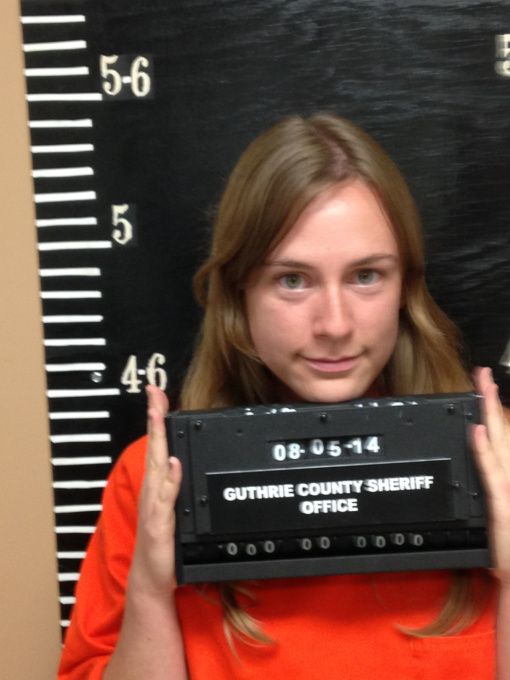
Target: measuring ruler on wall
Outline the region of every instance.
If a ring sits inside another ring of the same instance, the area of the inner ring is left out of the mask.
[[[139,394],[147,382],[166,388],[165,355],[153,351],[141,365],[136,354],[127,355],[123,366],[112,365],[113,355],[108,336],[108,292],[105,277],[113,251],[137,243],[137,207],[128,202],[105,204],[97,176],[98,143],[98,122],[110,100],[144,100],[153,97],[152,57],[144,55],[100,55],[91,47],[90,2],[78,0],[69,2],[21,2],[26,77],[40,271],[55,506],[55,520],[62,627],[67,627],[80,563],[101,509],[101,495],[117,451],[112,433],[112,414],[124,393]]]

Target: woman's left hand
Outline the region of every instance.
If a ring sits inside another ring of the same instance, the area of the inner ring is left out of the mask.
[[[490,368],[477,368],[474,375],[475,386],[479,394],[483,397],[481,407],[482,423],[473,427],[473,447],[485,493],[488,518],[488,526],[494,571],[494,575],[505,585],[510,586],[510,425],[498,395],[498,387],[495,383]]]

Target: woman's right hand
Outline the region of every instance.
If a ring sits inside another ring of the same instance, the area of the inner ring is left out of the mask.
[[[124,613],[119,637],[116,646],[102,677],[107,680],[186,680],[187,676],[185,655],[175,601],[173,594],[176,587],[174,538],[175,530],[175,504],[181,483],[182,471],[180,463],[176,458],[169,458],[164,419],[168,409],[168,401],[163,392],[153,385],[147,388],[148,404],[148,443],[145,474],[139,500],[136,542],[128,580]]]
[[[151,385],[146,388],[148,400],[148,444],[145,474],[139,502],[137,534],[135,549],[130,573],[128,590],[134,591],[139,595],[159,597],[173,591],[175,587],[175,551],[174,547],[175,525],[175,513],[174,509],[180,486],[182,474],[181,464],[177,458],[169,456],[165,425],[164,420],[168,410],[168,401],[166,395],[158,388]]]

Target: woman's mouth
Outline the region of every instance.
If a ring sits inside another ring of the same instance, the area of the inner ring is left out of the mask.
[[[354,368],[359,361],[360,355],[353,356],[346,356],[337,358],[321,357],[303,357],[308,366],[312,368],[313,370],[325,373],[342,373],[347,372]]]

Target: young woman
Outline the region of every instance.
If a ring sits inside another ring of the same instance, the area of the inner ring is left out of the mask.
[[[473,428],[474,449],[487,492],[495,570],[492,581],[479,572],[452,575],[443,571],[273,580],[247,584],[176,588],[174,572],[174,505],[182,475],[179,461],[168,455],[164,424],[168,403],[159,389],[148,387],[148,436],[130,446],[118,461],[105,491],[102,516],[85,558],[59,672],[60,680],[226,678],[396,678],[494,679],[510,679],[510,434],[489,369],[476,373],[475,386],[484,398],[484,424]],[[455,328],[430,298],[425,285],[420,224],[412,198],[397,168],[373,140],[346,120],[330,115],[288,118],[254,140],[233,170],[218,211],[210,255],[194,281],[205,313],[200,339],[183,388],[180,407],[187,409],[288,401],[335,402],[372,395],[465,391],[472,387],[458,357]]]

